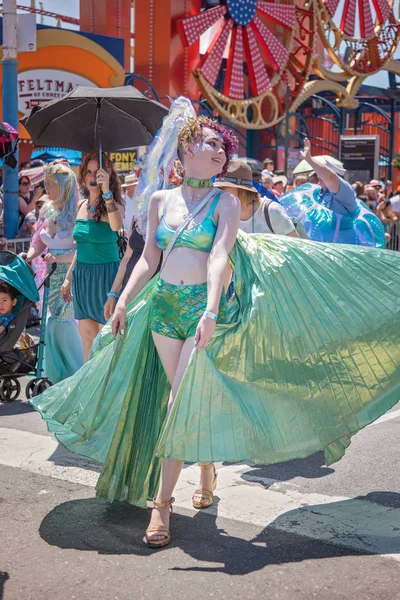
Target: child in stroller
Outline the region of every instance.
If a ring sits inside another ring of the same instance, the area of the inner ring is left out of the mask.
[[[18,294],[17,290],[5,282],[0,280],[0,334],[2,334],[7,326],[8,326],[15,316],[13,310],[17,303],[17,298]]]
[[[30,398],[39,394],[52,385],[48,378],[42,377],[43,367],[43,357],[46,320],[42,319],[38,344],[27,347],[22,343],[18,349],[18,341],[26,326],[33,306],[39,301],[39,294],[35,284],[33,272],[23,259],[9,251],[0,251],[0,400],[11,401],[18,398],[21,390],[19,378],[32,374],[36,376],[29,381],[26,387],[26,397]],[[43,314],[47,313],[48,289],[51,272],[50,271],[39,287],[44,286],[43,305]]]

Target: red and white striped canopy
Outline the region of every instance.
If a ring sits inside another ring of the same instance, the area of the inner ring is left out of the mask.
[[[216,27],[217,31],[199,65],[199,71],[210,84],[215,87],[223,62],[224,54],[228,48],[227,67],[225,77],[223,93],[233,99],[243,99],[245,95],[244,64],[246,62],[251,93],[255,96],[265,93],[272,87],[269,73],[280,73],[285,69],[289,55],[289,50],[274,33],[274,26],[278,25],[285,30],[290,31],[294,29],[296,20],[294,2],[290,0],[286,3],[276,4],[272,1],[258,0],[227,0],[226,4],[205,10],[198,14],[180,21],[178,25],[184,45],[189,46],[198,40],[200,36],[212,27]]]

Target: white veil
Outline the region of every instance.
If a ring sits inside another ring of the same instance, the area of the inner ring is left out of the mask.
[[[163,124],[148,149],[140,175],[135,196],[135,216],[138,231],[145,237],[146,232],[147,214],[150,198],[155,191],[168,188],[169,175],[177,157],[177,139],[180,129],[192,118],[196,117],[195,111],[189,99],[182,96],[172,102],[168,115],[164,119]]]

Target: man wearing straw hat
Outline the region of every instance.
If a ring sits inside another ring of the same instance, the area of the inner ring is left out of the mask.
[[[240,224],[239,228],[247,233],[273,233],[283,235],[288,235],[294,237],[299,237],[296,231],[295,226],[283,207],[276,201],[266,198],[261,198],[258,191],[253,185],[251,168],[243,161],[236,159],[230,161],[226,175],[218,177],[214,184],[217,187],[221,188],[234,194],[239,198],[241,206]]]
[[[320,202],[335,213],[346,215],[357,209],[356,195],[352,186],[343,179],[346,170],[341,162],[334,158],[329,156],[324,156],[312,157],[311,152],[311,145],[309,140],[305,137],[304,144],[304,150],[300,152],[303,160],[294,171],[300,172],[298,169],[302,163],[306,163],[309,167],[308,171],[314,171],[318,177],[318,182],[321,187],[320,198]]]
[[[131,225],[134,214],[134,197],[138,180],[138,178],[135,173],[131,173],[124,177],[124,182],[121,187],[125,189],[125,215],[123,221],[124,228],[129,234],[131,227]]]

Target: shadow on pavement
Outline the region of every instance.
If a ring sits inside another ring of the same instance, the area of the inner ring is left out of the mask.
[[[3,600],[4,596],[4,592],[5,582],[9,579],[9,575],[8,573],[4,571],[0,571],[0,600]]]
[[[98,473],[100,473],[102,469],[102,465],[99,463],[93,460],[83,456],[75,454],[69,451],[60,443],[59,444],[56,449],[53,453],[48,460],[56,465],[67,467],[79,468]]]
[[[16,415],[20,414],[24,414],[34,412],[34,408],[26,401],[22,399],[17,400],[12,402],[0,402],[0,416]]]
[[[400,536],[390,530],[368,530],[368,521],[361,519],[365,529],[357,531],[354,526],[350,533],[354,538],[365,539],[365,549],[353,549],[341,544],[340,537],[335,538],[335,531],[342,527],[351,511],[356,510],[357,514],[370,503],[379,514],[380,507],[400,508],[400,494],[377,492],[349,500],[296,509],[283,514],[253,537],[255,526],[228,520],[225,525],[231,530],[241,526],[248,532],[248,539],[229,534],[222,529],[218,529],[215,515],[198,512],[194,517],[174,513],[171,522],[172,543],[163,552],[178,548],[201,564],[191,567],[170,567],[174,570],[220,572],[231,575],[243,575],[263,569],[267,565],[287,564],[306,560],[348,556],[400,553]],[[109,504],[101,499],[81,499],[67,502],[56,507],[43,520],[40,529],[40,536],[48,543],[63,549],[94,551],[103,554],[132,554],[140,556],[147,556],[154,553],[141,541],[149,521],[150,511],[121,503]],[[323,540],[314,534],[322,528],[332,534],[335,544]],[[307,514],[300,535],[295,532],[296,526]],[[329,516],[328,524],[321,518],[324,512]]]
[[[315,479],[327,476],[335,472],[332,468],[326,466],[322,452],[319,452],[309,457],[302,459],[296,459],[283,463],[273,464],[265,466],[257,465],[250,471],[242,474],[242,478],[249,481],[262,480],[257,482],[263,484],[262,479],[280,481],[286,481],[300,477],[308,479]],[[269,487],[271,484],[270,480],[265,482],[265,487]]]

